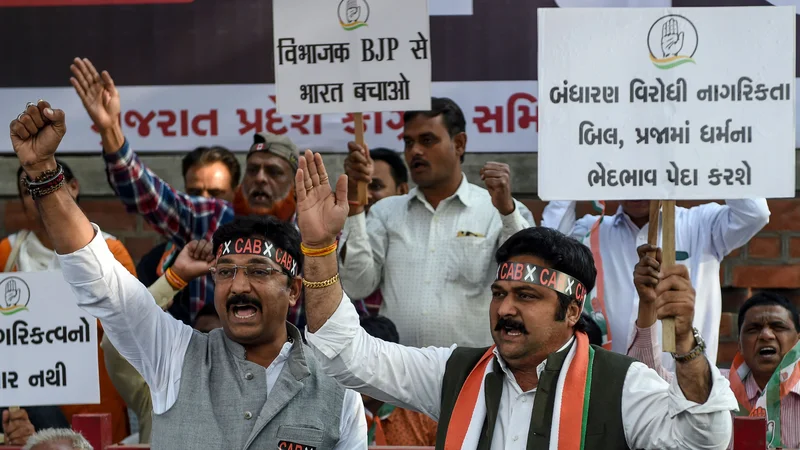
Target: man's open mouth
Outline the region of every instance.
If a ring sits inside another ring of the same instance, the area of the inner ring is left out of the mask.
[[[231,309],[235,317],[244,319],[253,317],[257,314],[258,310],[255,306],[251,305],[233,305]]]
[[[762,348],[757,353],[761,356],[770,356],[777,355],[777,349],[771,346],[767,346]]]
[[[264,191],[256,189],[256,190],[251,191],[250,196],[251,200],[261,203],[268,203],[270,200],[270,196]]]

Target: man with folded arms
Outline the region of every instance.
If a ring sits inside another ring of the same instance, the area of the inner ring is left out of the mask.
[[[581,317],[582,301],[594,285],[596,274],[590,249],[552,229],[530,228],[511,236],[496,252],[497,270],[489,305],[492,337],[496,345],[486,348],[412,348],[370,337],[360,326],[357,312],[339,284],[338,264],[334,254],[306,259],[305,281],[321,288],[306,291],[308,325],[306,337],[326,372],[347,387],[384,402],[425,413],[438,422],[437,449],[620,449],[635,448],[672,449],[725,449],[731,436],[731,412],[737,404],[725,378],[701,355],[678,365],[677,377],[670,385],[639,361],[589,345]],[[308,151],[300,161],[297,177],[298,219],[304,246],[322,249],[334,244],[348,213],[346,176],[340,177],[333,194],[321,157]],[[689,327],[677,327],[679,357],[692,353],[697,345]]]
[[[297,302],[304,282],[298,275],[303,267],[299,233],[293,225],[271,217],[241,218],[216,229],[213,238],[216,261],[211,271],[215,280],[214,300],[223,327],[202,335],[163,311],[145,287],[115,260],[96,225],[91,224],[64,187],[64,177],[53,156],[66,131],[64,111],[51,109],[47,102],[32,104],[10,124],[12,145],[27,175],[25,179],[59,259],[65,277],[82,308],[99,319],[115,348],[141,373],[150,388],[153,407],[152,447],[160,449],[237,448],[243,449],[284,448],[366,449],[366,426],[362,401],[354,392],[345,390],[323,373],[295,327],[285,320],[288,308]],[[303,252],[313,255],[333,255],[334,251],[304,248]],[[305,283],[311,291],[317,285]]]

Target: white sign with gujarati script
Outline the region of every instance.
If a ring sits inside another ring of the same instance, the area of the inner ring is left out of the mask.
[[[274,54],[278,112],[282,114],[307,114],[361,112],[401,110],[426,110],[430,108],[431,84],[430,42],[428,6],[427,0],[408,0],[398,1],[374,0],[274,0],[273,5],[274,31]]]
[[[541,129],[539,133],[539,195],[546,200],[696,199],[774,197],[794,197],[795,187],[795,7],[592,9],[539,9],[539,100]]]
[[[0,274],[0,374],[0,407],[75,404],[96,404],[100,402],[98,362],[97,320],[78,307],[76,299],[60,271],[46,272]]]

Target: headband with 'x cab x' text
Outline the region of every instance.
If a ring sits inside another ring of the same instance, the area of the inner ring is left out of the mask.
[[[266,240],[255,238],[239,238],[237,239],[224,242],[220,247],[217,253],[217,259],[224,255],[235,254],[243,254],[260,256],[268,258],[279,264],[285,271],[293,276],[297,276],[297,264],[293,257],[283,249]]]
[[[582,303],[585,299],[587,292],[585,286],[575,278],[562,272],[552,269],[529,264],[510,262],[506,262],[499,265],[496,279],[499,281],[519,281],[541,286],[548,288],[561,293]]]

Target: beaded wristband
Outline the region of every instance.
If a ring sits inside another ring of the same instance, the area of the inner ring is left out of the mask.
[[[317,282],[311,282],[303,279],[303,285],[308,288],[313,289],[319,289],[329,287],[335,285],[339,280],[339,273],[330,278],[326,280]]]
[[[27,174],[23,178],[27,186],[34,187],[38,187],[41,185],[45,184],[63,174],[63,168],[61,165],[57,165],[56,169],[45,171],[43,172],[32,181]]]
[[[36,200],[53,193],[62,188],[65,184],[65,177],[63,173],[60,173],[54,178],[39,185],[27,187],[28,191],[33,199]]]

